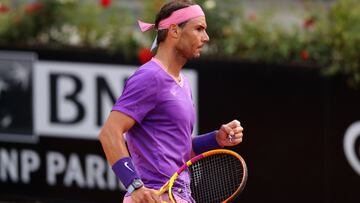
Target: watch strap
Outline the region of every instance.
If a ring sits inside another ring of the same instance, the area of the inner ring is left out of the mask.
[[[131,193],[135,191],[135,188],[131,183],[127,189],[127,193],[131,194]]]
[[[130,185],[128,186],[127,191],[129,194],[130,194],[136,190],[142,187],[143,185],[143,181],[142,183],[141,179],[134,179]]]

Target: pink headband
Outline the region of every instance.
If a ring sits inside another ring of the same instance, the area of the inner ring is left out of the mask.
[[[174,11],[169,17],[160,21],[158,28],[158,30],[167,29],[173,24],[179,24],[187,21],[194,18],[202,16],[206,16],[199,5],[193,5],[191,6]],[[139,20],[138,19],[138,23],[140,28],[142,32],[146,32],[147,31],[155,28],[155,24],[146,23]]]

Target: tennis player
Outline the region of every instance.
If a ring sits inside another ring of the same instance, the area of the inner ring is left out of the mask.
[[[243,130],[239,121],[235,120],[223,125],[220,129],[200,136],[192,136],[195,117],[195,111],[190,88],[188,81],[181,72],[182,68],[189,59],[198,58],[203,47],[209,40],[206,30],[207,26],[205,16],[200,6],[190,1],[176,0],[164,5],[156,17],[155,24],[150,24],[139,21],[140,28],[143,32],[153,29],[157,30],[157,38],[155,42],[157,47],[156,54],[150,61],[143,65],[127,80],[122,94],[117,101],[112,110],[99,135],[100,141],[107,158],[114,172],[128,190],[124,199],[124,203],[144,203],[161,202],[161,197],[164,201],[168,201],[168,196],[164,193],[160,198],[156,193],[178,169],[181,165],[195,155],[212,149],[221,148],[225,146],[233,146],[242,142]],[[175,199],[179,202],[195,202],[191,197],[189,174],[184,173],[174,185]]]

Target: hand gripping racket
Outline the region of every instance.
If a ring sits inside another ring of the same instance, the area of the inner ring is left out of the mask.
[[[165,192],[168,191],[170,202],[176,203],[175,199],[173,195],[172,188],[177,178],[180,174],[188,169],[191,178],[191,182],[190,186],[191,190],[191,196],[199,203],[213,203],[228,202],[233,199],[244,189],[248,176],[246,164],[242,157],[238,154],[230,150],[220,149],[216,150],[212,150],[201,154],[194,157],[183,165],[167,182],[158,192],[159,196]]]

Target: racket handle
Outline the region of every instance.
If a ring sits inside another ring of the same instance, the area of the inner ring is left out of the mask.
[[[169,182],[171,181],[167,181],[157,192],[156,194],[160,196],[168,189],[169,185]]]
[[[163,188],[163,187],[155,193],[159,196],[161,196],[166,190],[166,188]]]

